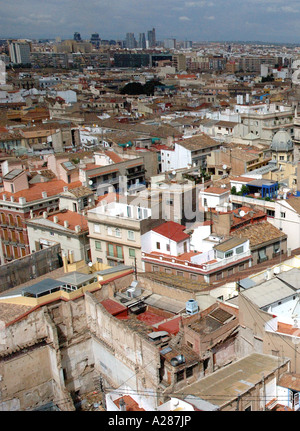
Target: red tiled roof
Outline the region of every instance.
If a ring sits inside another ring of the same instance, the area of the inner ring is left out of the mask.
[[[77,187],[82,186],[82,182],[78,181],[68,184],[61,180],[54,180],[42,183],[38,183],[30,185],[28,189],[21,190],[15,193],[4,191],[0,193],[0,199],[3,199],[3,194],[7,196],[8,200],[12,195],[16,200],[21,197],[25,197],[27,202],[31,202],[37,200],[42,199],[42,192],[47,192],[47,197],[54,196],[62,192],[63,191],[63,187],[68,186],[69,191],[70,190]]]
[[[185,226],[184,226],[172,221],[168,221],[157,227],[152,229],[155,232],[176,242],[179,242],[189,238],[189,235],[184,232],[185,228]]]
[[[107,155],[114,163],[118,163],[124,161],[124,159],[118,155],[118,154],[113,151],[112,151],[108,150],[110,151],[105,151],[105,155]]]
[[[219,195],[227,192],[230,191],[229,189],[220,187],[209,187],[207,188],[202,192],[207,193],[217,194]]]
[[[68,228],[72,230],[75,230],[75,226],[79,225],[80,226],[82,231],[87,230],[88,230],[88,226],[87,219],[79,213],[67,210],[68,211],[60,212],[56,213],[52,215],[48,215],[48,219],[52,221],[53,221],[55,215],[58,219],[58,224],[63,226],[65,221],[69,221],[69,225]]]

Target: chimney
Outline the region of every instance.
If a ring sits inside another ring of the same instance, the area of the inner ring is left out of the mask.
[[[42,194],[42,198],[47,198],[47,192],[43,191]]]
[[[75,228],[76,233],[79,233],[81,231],[81,227],[78,225],[76,225]]]
[[[68,192],[68,186],[64,186],[63,188],[63,192]]]
[[[58,217],[56,216],[54,216],[53,221],[54,223],[58,223]]]
[[[26,198],[24,197],[20,197],[19,200],[20,205],[21,204],[25,204],[26,202]]]
[[[11,196],[11,202],[14,202],[15,200],[14,196]]]
[[[64,222],[64,227],[67,228],[69,227],[69,223],[66,219]]]
[[[6,194],[3,194],[2,198],[4,202],[5,200],[6,202],[7,196],[6,198]]]
[[[73,250],[70,250],[69,253],[69,258],[70,264],[73,263],[74,263],[74,254]]]
[[[47,211],[44,211],[43,214],[43,218],[46,219],[47,219],[48,215]]]

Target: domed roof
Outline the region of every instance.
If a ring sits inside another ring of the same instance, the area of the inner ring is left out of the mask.
[[[293,148],[293,144],[292,139],[289,133],[283,130],[279,130],[274,136],[272,142],[269,148],[273,151],[280,152],[284,152],[291,151]]]

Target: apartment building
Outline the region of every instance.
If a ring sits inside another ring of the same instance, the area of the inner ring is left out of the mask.
[[[191,244],[190,235],[185,231],[185,227],[170,221],[152,229],[142,237],[142,255],[143,267],[146,272],[160,272],[186,278],[190,280],[208,283],[219,281],[244,269],[251,266],[251,255],[249,247],[249,241],[246,237],[223,239],[221,237],[215,245],[211,244],[211,248],[207,251],[198,251],[191,248]]]
[[[67,184],[60,180],[53,180],[41,183],[29,184],[26,171],[19,169],[13,169],[6,174],[3,178],[4,189],[0,194],[0,209],[1,227],[0,231],[1,245],[1,262],[4,263],[26,255],[30,253],[29,241],[26,220],[32,217],[41,216],[45,210],[49,213],[59,210],[59,194]],[[78,182],[70,185],[70,188],[82,185]]]
[[[142,270],[141,256],[142,258],[141,241],[142,235],[150,230],[154,227],[162,223],[162,219],[151,217],[156,212],[151,208],[138,206],[120,202],[112,202],[97,207],[88,211],[87,216],[88,223],[92,262],[100,262],[112,266],[123,264],[131,266],[135,265],[138,271]]]
[[[241,115],[241,122],[239,126],[239,133],[241,137],[251,133],[259,137],[261,141],[270,144],[275,134],[280,130],[284,130],[292,136],[294,135],[294,111],[292,107],[285,106],[281,105],[271,104],[269,106],[263,105],[257,107],[259,108],[255,110],[250,107],[250,110],[246,105]]]
[[[167,150],[168,149],[161,150],[161,166],[162,172],[183,168],[196,166],[202,169],[206,167],[206,160],[212,151],[221,147],[221,143],[217,142],[204,133],[197,135],[175,142],[173,149]]]
[[[139,191],[145,188],[145,174],[144,157],[139,157],[125,161],[115,153],[114,164],[113,159],[109,162],[105,161],[104,153],[102,158],[100,154],[96,154],[94,163],[89,163],[80,166],[79,173],[79,178],[81,182],[86,184],[100,196],[106,194],[113,188],[116,192],[134,192]],[[110,153],[113,158],[113,152],[110,152]]]
[[[65,254],[70,262],[83,260],[88,261],[90,258],[88,232],[88,227],[86,219],[82,214],[64,209],[50,214],[45,211],[42,217],[38,217],[26,220],[30,251],[32,253],[60,242],[62,254]]]

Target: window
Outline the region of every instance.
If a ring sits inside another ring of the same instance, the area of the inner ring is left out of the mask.
[[[159,270],[158,266],[156,265],[152,265],[152,271],[154,272],[158,272]]]
[[[220,272],[216,274],[216,278],[217,280],[221,280],[222,278],[222,272]]]
[[[170,244],[166,244],[166,250],[169,251],[170,251]]]
[[[160,249],[160,242],[156,242],[156,249]]]
[[[258,251],[258,258],[259,256],[258,262],[262,262],[268,260],[266,253],[266,249],[265,247],[259,250]]]
[[[233,274],[233,268],[229,268],[228,271],[228,276],[234,275]]]
[[[121,246],[117,246],[116,248],[117,252],[117,256],[119,259],[123,259],[123,253],[122,248]]]
[[[113,231],[111,227],[107,227],[107,233],[108,235],[112,235],[113,233]]]
[[[245,269],[245,267],[244,263],[241,263],[239,266],[239,271],[241,271]]]
[[[110,256],[114,256],[114,248],[112,244],[108,244],[108,255]]]
[[[236,254],[240,254],[243,253],[244,249],[244,247],[242,246],[238,247],[236,249]]]
[[[116,228],[115,231],[115,236],[120,238],[121,236],[121,230],[118,228]]]
[[[134,240],[134,232],[132,231],[128,231],[128,240]]]
[[[195,280],[196,282],[197,278],[197,275],[195,274],[190,274],[190,278],[191,280]]]
[[[193,376],[193,371],[194,367],[188,367],[186,370],[186,378],[188,378],[192,376]]]
[[[275,217],[275,211],[273,210],[267,210],[267,216],[270,217]]]
[[[165,268],[165,273],[167,274],[171,274],[172,272],[173,271],[169,268]]]
[[[279,253],[280,251],[280,242],[276,242],[273,246],[274,253]]]
[[[233,250],[232,250],[225,252],[225,258],[231,257],[233,254]]]
[[[129,256],[133,258],[135,258],[135,249],[129,248]]]
[[[177,373],[176,374],[176,381],[179,382],[183,380],[184,380],[184,370],[182,370]]]
[[[100,233],[100,225],[98,224],[94,224],[94,232],[96,233]]]
[[[177,271],[177,276],[183,277],[184,276],[182,271]]]
[[[286,214],[285,212],[281,212],[280,215],[281,218],[285,218]]]
[[[97,250],[101,250],[102,249],[101,244],[101,242],[99,241],[95,241],[95,249]]]

